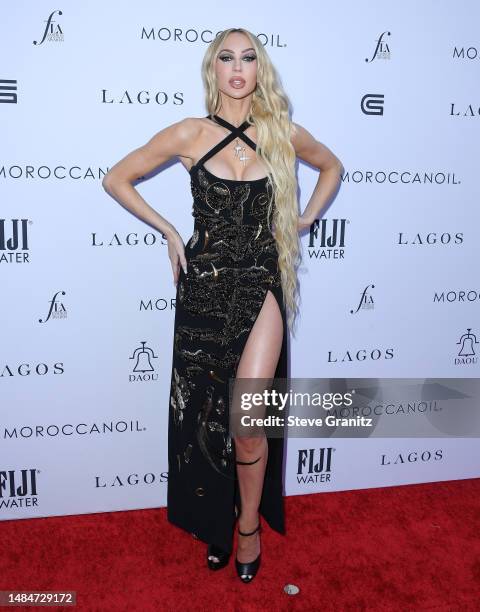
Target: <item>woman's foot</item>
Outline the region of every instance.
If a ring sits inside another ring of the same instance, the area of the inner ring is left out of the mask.
[[[244,521],[242,517],[238,520],[239,538],[238,536],[237,558],[240,563],[246,563],[255,559],[259,554],[261,550],[260,541],[260,532],[258,531],[249,536],[244,536],[240,535],[240,532],[252,532],[259,524],[259,518],[258,513],[252,520]]]
[[[216,570],[220,569],[224,567],[228,564],[230,557],[230,553],[226,552],[217,546],[213,544],[209,544],[207,548],[207,564],[210,570]]]
[[[259,535],[261,527],[259,520],[258,520],[256,528],[245,531],[241,528],[239,520],[238,535],[238,545],[235,562],[237,573],[240,578],[243,582],[250,582],[255,576],[260,566],[260,560],[261,556],[260,547],[260,540]]]
[[[228,564],[231,554],[226,552],[214,544],[208,544],[207,549],[207,564],[210,569],[215,570],[220,569],[224,567]],[[235,504],[234,509],[235,515],[235,519],[237,519],[239,515],[238,507]]]

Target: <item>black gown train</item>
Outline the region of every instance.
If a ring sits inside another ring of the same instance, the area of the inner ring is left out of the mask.
[[[243,132],[249,125],[246,121],[237,128],[216,115],[208,117],[231,131],[190,169],[193,204],[194,230],[185,247],[187,274],[181,268],[177,284],[168,429],[168,471],[167,515],[170,522],[208,543],[213,543],[227,551],[232,550],[236,506],[241,508],[235,460],[235,442],[229,432],[229,379],[234,379],[243,349],[269,289],[277,301],[283,321],[283,342],[274,378],[287,378],[287,323],[278,263],[278,253],[268,214],[268,197],[271,186],[267,178],[240,181],[219,178],[205,168],[204,163],[238,136],[255,152],[256,144]],[[282,478],[284,439],[268,437],[268,459],[259,511],[271,528],[285,534]]]

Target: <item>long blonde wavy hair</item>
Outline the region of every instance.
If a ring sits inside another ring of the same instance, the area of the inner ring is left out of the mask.
[[[233,32],[243,33],[249,38],[257,58],[257,85],[252,97],[251,108],[245,120],[256,127],[256,155],[265,163],[270,184],[269,215],[275,200],[275,206],[272,218],[274,225],[274,232],[279,258],[279,266],[288,324],[291,331],[298,311],[297,298],[297,267],[301,260],[297,224],[298,209],[297,184],[295,169],[296,154],[290,138],[294,128],[289,116],[289,102],[276,71],[262,44],[256,36],[244,28],[230,28],[225,30],[214,39],[207,48],[202,64],[202,77],[205,89],[206,107],[209,114],[217,114],[221,105],[221,96],[217,83],[215,68],[215,60],[228,35]]]

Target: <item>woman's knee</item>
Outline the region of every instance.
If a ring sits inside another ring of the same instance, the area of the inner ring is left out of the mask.
[[[265,446],[266,438],[265,434],[264,436],[244,437],[238,437],[234,438],[236,450],[242,453],[249,455],[257,453],[261,453]]]

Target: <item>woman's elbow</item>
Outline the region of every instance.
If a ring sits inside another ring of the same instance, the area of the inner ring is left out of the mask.
[[[109,170],[102,180],[102,185],[106,192],[111,193],[117,191],[121,185],[132,185],[132,179],[123,176],[119,176],[118,173],[112,173],[112,170]]]
[[[103,177],[102,182],[102,186],[108,194],[109,191],[110,193],[110,177],[107,171],[107,174]]]
[[[107,174],[103,177],[102,181],[102,185],[105,191],[111,194],[116,191],[116,187],[123,181],[119,181],[118,177],[112,175],[111,172],[107,172]]]
[[[334,156],[332,167],[333,167],[341,174],[345,173],[344,172],[344,167],[340,159],[336,156]]]

